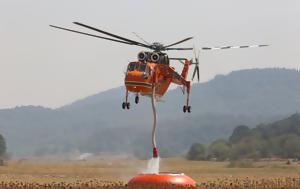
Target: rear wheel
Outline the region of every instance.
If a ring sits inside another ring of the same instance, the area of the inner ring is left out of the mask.
[[[187,110],[189,114],[190,112],[191,114],[191,106],[188,106]]]
[[[130,104],[129,101],[126,105],[127,109],[130,109]]]
[[[126,107],[126,103],[124,101],[122,104],[122,109],[125,109]]]
[[[186,113],[187,109],[187,108],[184,104],[183,108],[183,112]]]

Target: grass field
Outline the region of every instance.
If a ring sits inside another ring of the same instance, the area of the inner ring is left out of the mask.
[[[146,167],[148,161],[123,159],[104,159],[106,160],[88,161],[73,161],[69,162],[65,161],[32,161],[28,160],[24,161],[11,161],[5,166],[0,167],[0,183],[19,183],[28,184],[32,183],[39,184],[43,184],[64,183],[66,184],[71,183],[75,184],[72,188],[76,188],[76,186],[82,185],[93,182],[99,184],[116,184],[116,188],[121,188],[133,176],[143,171]],[[162,172],[184,173],[194,179],[203,188],[208,188],[208,184],[217,183],[228,184],[240,181],[247,182],[245,181],[254,182],[271,181],[276,183],[289,181],[295,184],[299,182],[300,189],[300,164],[293,162],[288,166],[285,161],[267,162],[269,161],[249,163],[236,164],[229,166],[230,162],[225,162],[187,161],[183,159],[162,159],[160,163]]]

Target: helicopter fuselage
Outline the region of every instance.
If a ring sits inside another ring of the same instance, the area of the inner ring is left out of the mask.
[[[169,66],[167,65],[159,65],[155,63],[149,62],[144,62],[136,61],[138,62],[133,62],[129,63],[127,71],[125,78],[125,85],[127,90],[134,93],[138,93],[144,96],[148,96],[152,95],[152,89],[155,85],[155,94],[158,98],[159,97],[163,96],[167,90],[172,80],[171,77],[167,77],[167,76],[172,74],[169,72]]]
[[[155,97],[161,97],[165,94],[169,87],[172,82],[179,85],[183,85],[185,83],[182,81],[186,79],[182,76],[186,76],[188,71],[189,61],[185,65],[183,71],[181,75],[175,71],[175,69],[168,64],[159,64],[154,62],[142,61],[138,61],[134,62],[130,62],[128,65],[127,70],[125,77],[125,85],[127,90],[134,93],[143,95],[144,96],[148,96],[152,95],[152,90],[155,86]]]

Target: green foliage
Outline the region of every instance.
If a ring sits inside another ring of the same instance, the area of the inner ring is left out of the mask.
[[[298,136],[294,134],[292,134],[284,136],[284,138],[281,145],[283,150],[282,149],[282,153],[283,157],[288,158],[299,158],[300,152],[300,140],[299,136]]]
[[[233,133],[229,139],[232,145],[230,159],[236,160],[243,158],[254,158],[252,159],[261,158],[275,157],[284,158],[295,158],[300,159],[300,114],[296,113],[288,118],[272,123],[268,125],[260,125],[253,129],[249,129],[248,127],[244,126],[238,126],[233,132]]]
[[[196,143],[194,143],[191,147],[186,157],[189,160],[205,160],[205,148],[202,144]]]
[[[234,161],[230,166],[234,167],[237,161],[243,159],[256,159],[273,157],[282,158],[291,158],[300,159],[300,114],[297,113],[293,115],[286,119],[281,120],[267,125],[259,125],[255,128],[251,129],[246,126],[242,125],[235,128],[232,134],[229,138],[229,142],[222,140],[217,140],[211,143],[208,148],[208,154],[207,159],[215,159],[221,161],[228,159]],[[194,152],[197,146],[195,144],[193,151],[191,152],[192,148],[189,153],[190,153]],[[191,154],[193,158],[196,154]],[[237,166],[243,166],[242,164]]]
[[[227,141],[220,139],[215,141],[210,145],[208,149],[209,153],[209,159],[214,158],[219,161],[223,161],[229,158],[231,150],[231,146],[230,145]]]
[[[229,139],[229,142],[232,143],[236,143],[240,141],[244,138],[250,135],[251,131],[249,127],[242,125],[238,126],[234,129],[234,130],[232,134]]]
[[[0,133],[0,157],[2,157],[6,155],[6,143],[4,138]]]

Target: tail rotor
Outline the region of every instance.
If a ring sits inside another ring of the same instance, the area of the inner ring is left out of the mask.
[[[195,65],[195,66],[192,76],[192,81],[193,81],[196,74],[197,74],[197,79],[199,83],[200,79],[200,75],[199,62],[200,50],[198,50],[198,54],[197,55],[196,48],[194,48],[194,62],[192,58],[191,64],[194,65]]]

